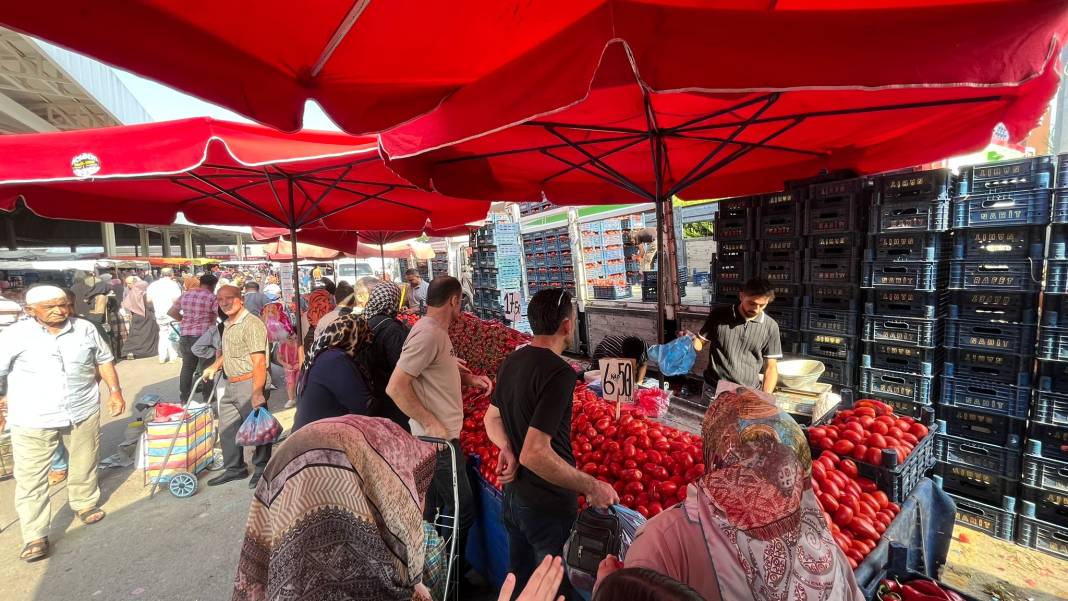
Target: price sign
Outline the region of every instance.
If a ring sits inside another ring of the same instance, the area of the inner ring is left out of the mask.
[[[611,358],[602,358],[599,363],[602,374],[603,396],[606,401],[615,401],[617,405],[617,419],[619,414],[619,404],[623,402],[631,402],[635,391],[636,363],[633,359]]]
[[[506,319],[507,319],[514,325],[519,319],[521,315],[521,302],[519,293],[513,291],[505,294],[503,302],[503,307]]]

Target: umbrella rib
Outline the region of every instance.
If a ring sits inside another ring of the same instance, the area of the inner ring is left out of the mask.
[[[380,156],[376,152],[375,154],[363,157],[359,159],[350,161],[346,163],[341,163],[292,173],[286,174],[296,177],[305,177],[313,174],[345,167],[350,169],[356,166],[373,161],[380,160]]]
[[[629,140],[626,144],[597,155],[600,158],[623,151],[645,140],[645,136],[640,137],[628,136],[624,139]],[[543,184],[551,180],[566,174],[577,168],[575,165],[548,176],[542,180]],[[588,165],[591,161],[587,160],[576,164],[582,166]],[[568,147],[565,143],[557,147]],[[555,157],[555,155],[549,155]]]
[[[273,223],[282,227],[286,227],[285,223],[254,205],[246,204],[246,201],[235,194],[221,189],[216,193],[206,193],[176,178],[172,178],[172,182],[176,184],[199,194],[200,196],[182,201],[183,206],[187,204],[208,198],[220,201],[233,208],[246,212],[251,212],[265,218]],[[238,202],[231,201],[224,197],[228,195],[232,197]],[[205,181],[203,182],[215,188],[215,184]]]
[[[311,78],[317,78],[338,47],[350,31],[370,3],[370,0],[356,0],[352,5],[344,18],[335,31],[310,71]]]
[[[718,162],[710,166],[701,172],[696,174],[692,177],[681,181],[676,184],[671,191],[671,195],[678,194],[688,187],[743,156],[756,149],[758,146],[747,146],[739,149]],[[804,118],[799,118],[776,131],[764,137],[760,142],[762,144],[775,138],[803,122]]]
[[[523,126],[528,126],[541,127],[547,129],[555,128],[560,129],[570,129],[608,133],[642,135],[648,134],[647,132],[639,129],[616,127],[604,126],[589,124],[579,124],[534,120],[519,124]]]
[[[346,167],[339,177],[334,179],[319,196],[317,199],[313,200],[307,209],[303,211],[298,221],[303,221],[310,213],[314,209],[319,209],[320,204],[325,200],[326,196],[335,190],[342,179],[348,175],[355,166],[351,164]],[[300,179],[295,180],[295,182],[301,190],[307,197],[307,193],[300,184]]]
[[[746,107],[766,101],[773,96],[778,96],[777,92],[761,95],[753,98],[703,116],[697,117],[666,129],[672,132],[683,131],[701,122],[710,120],[728,113],[732,113]]]
[[[220,165],[205,163],[200,166],[200,168],[204,168],[226,170],[244,173],[246,174],[258,176],[260,172],[252,168],[241,166]]]
[[[760,144],[753,142],[749,142],[735,140],[728,142],[734,145],[753,146],[763,149],[822,157],[829,157],[832,153],[828,151],[817,151],[772,144]],[[720,142],[726,140],[726,138],[703,136],[687,134],[675,134],[672,137],[702,141],[715,142]]]
[[[572,145],[571,140],[558,131],[553,127],[544,127],[548,132],[561,140],[583,155],[590,159],[592,166],[596,167],[607,174],[610,177],[618,178],[619,182],[624,182],[639,189],[642,189],[638,184],[602,161],[598,159],[583,147]],[[648,197],[648,192],[644,194]]]
[[[444,159],[436,162],[441,165],[472,160],[478,160],[531,152],[542,152],[546,150],[551,150],[572,147],[572,144],[558,143],[548,145],[515,149]],[[609,137],[593,140],[575,141],[573,144],[582,146],[595,144],[616,142],[635,139],[635,136],[640,141],[645,139],[646,133],[641,131],[640,133]]]
[[[542,154],[597,178],[615,186],[637,195],[647,200],[651,200],[651,196],[644,190],[636,186],[632,186],[630,182],[620,181],[593,170],[583,165],[568,160],[554,154],[548,150],[543,150]]]
[[[375,186],[390,187],[398,189],[402,189],[419,190],[417,186],[410,184],[391,183],[363,180],[342,179],[339,183],[347,184]],[[320,177],[308,176],[301,179],[322,185],[332,180]]]
[[[266,167],[263,167],[263,174],[266,178],[270,189],[275,199],[281,215],[286,213],[283,202],[275,189],[273,179],[269,171]]]

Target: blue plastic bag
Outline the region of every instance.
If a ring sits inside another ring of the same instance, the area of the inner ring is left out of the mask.
[[[697,353],[694,349],[692,339],[686,335],[665,344],[652,346],[648,351],[648,357],[658,364],[660,372],[666,376],[673,376],[687,374],[692,368],[696,360]]]
[[[281,425],[264,406],[253,410],[243,422],[236,435],[236,444],[240,446],[259,446],[276,443],[283,430]]]

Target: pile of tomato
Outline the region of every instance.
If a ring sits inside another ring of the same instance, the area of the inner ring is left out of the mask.
[[[928,428],[911,417],[894,415],[892,407],[874,399],[863,399],[857,401],[852,408],[839,411],[830,425],[810,428],[808,434],[810,445],[814,450],[834,451],[837,455],[880,466],[884,465],[884,450],[892,451],[891,455],[896,455],[896,463],[891,459],[892,465],[903,463],[922,439],[929,434]]]

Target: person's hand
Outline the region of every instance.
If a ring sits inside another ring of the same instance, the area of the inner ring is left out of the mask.
[[[616,556],[609,554],[599,564],[595,582],[594,591],[596,591],[598,585],[611,574],[624,567],[624,563],[617,558]]]
[[[497,466],[495,471],[499,481],[502,485],[514,481],[518,468],[518,462],[514,452],[509,448],[501,449],[499,453]]]
[[[547,555],[532,575],[527,585],[519,595],[516,601],[561,601],[565,599],[563,595],[557,595],[564,571],[561,558]],[[514,574],[509,573],[501,588],[498,601],[510,601],[514,589],[516,580]]]
[[[597,508],[606,508],[619,502],[618,494],[612,486],[605,482],[600,480],[594,480],[594,484],[585,494],[587,502],[590,506]]]
[[[264,391],[254,391],[252,395],[251,404],[254,409],[267,406],[267,401],[263,392]]]
[[[415,584],[414,591],[414,599],[420,601],[433,601],[432,595],[425,585],[420,582]]]
[[[467,365],[466,360],[457,357],[455,360],[461,375],[472,374],[471,370]]]
[[[209,366],[203,370],[202,377],[203,380],[208,382],[213,381],[219,369],[213,366]]]
[[[448,434],[446,429],[440,421],[435,419],[432,423],[426,424],[424,426],[425,435],[427,436],[444,440],[448,440]]]
[[[111,392],[108,405],[111,417],[117,417],[123,414],[126,409],[126,403],[122,394],[121,390],[116,390]]]
[[[494,389],[493,381],[487,376],[483,375],[479,376],[473,375],[468,375],[465,383],[469,386],[482,390],[482,392],[474,398],[479,399],[485,398],[491,395]]]

